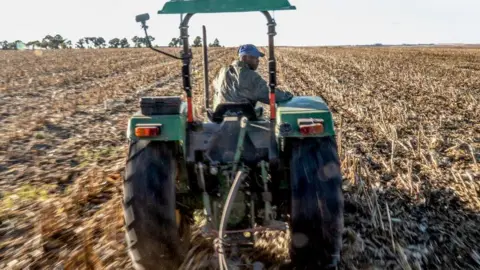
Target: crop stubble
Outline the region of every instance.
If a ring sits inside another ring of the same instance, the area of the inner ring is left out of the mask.
[[[343,169],[346,210],[342,269],[477,269],[480,265],[479,232],[479,146],[480,49],[441,48],[279,48],[277,55],[280,87],[287,87],[298,95],[322,95],[334,111]],[[58,263],[74,269],[106,268],[110,269],[131,268],[125,249],[121,208],[126,119],[138,109],[138,97],[146,95],[181,95],[180,63],[144,49],[66,50],[36,54],[32,52],[0,52],[0,104],[0,266],[44,268]],[[260,254],[274,266],[287,255],[285,237],[269,233],[270,240],[259,244]],[[219,48],[210,52],[210,83],[221,65],[230,63],[235,57],[234,49]],[[204,240],[197,238],[185,263],[194,262],[198,267],[212,257],[212,251]],[[194,103],[199,106],[204,105],[200,49],[196,50],[194,62]],[[259,71],[267,78],[265,60]],[[200,118],[204,111],[196,108],[196,115]],[[264,250],[274,250],[277,254],[269,254]]]

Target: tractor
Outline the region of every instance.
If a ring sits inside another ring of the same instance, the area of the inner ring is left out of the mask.
[[[276,76],[276,64],[274,51],[275,21],[268,11],[295,10],[288,0],[201,0],[179,1],[172,0],[165,3],[159,14],[184,14],[179,27],[183,47],[178,56],[153,47],[149,42],[146,22],[150,17],[147,12],[136,17],[145,33],[149,49],[182,61],[181,75],[186,96],[141,96],[139,103],[140,108],[128,121],[127,135],[129,148],[125,171],[123,205],[128,252],[135,269],[178,269],[184,260],[191,244],[191,227],[200,211],[204,221],[203,232],[214,236],[215,260],[219,269],[239,269],[237,263],[243,249],[252,247],[257,238],[255,233],[264,230],[278,230],[290,233],[289,252],[290,260],[284,264],[292,269],[334,269],[339,266],[343,226],[343,209],[342,178],[332,114],[324,99],[316,96],[295,96],[286,102],[275,102]],[[191,65],[193,54],[189,45],[188,24],[194,13],[259,12],[266,16],[268,31],[268,62],[270,95],[269,116],[264,116],[265,112],[249,103],[221,103],[213,109],[208,106],[208,65],[205,26],[203,43],[206,121],[194,120],[192,100]],[[261,261],[255,268],[262,269]]]

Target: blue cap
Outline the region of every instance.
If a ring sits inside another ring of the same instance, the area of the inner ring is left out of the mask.
[[[261,52],[252,44],[246,44],[239,47],[238,52],[239,56],[248,55],[256,57],[263,57],[266,55]]]

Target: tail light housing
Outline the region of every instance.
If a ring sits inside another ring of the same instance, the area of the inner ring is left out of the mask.
[[[149,124],[137,124],[135,128],[135,136],[138,137],[152,137],[159,136],[161,132],[161,124],[153,124],[155,125]]]
[[[320,134],[324,132],[324,121],[323,119],[311,118],[302,118],[297,120],[297,123],[299,127],[299,132],[303,135],[313,135]]]

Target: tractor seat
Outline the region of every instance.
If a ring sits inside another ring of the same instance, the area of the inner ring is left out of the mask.
[[[254,108],[251,103],[239,103],[229,102],[227,103],[221,103],[216,107],[215,111],[210,110],[212,109],[207,109],[207,116],[211,122],[219,123],[223,121],[225,116],[245,116],[250,121],[255,121],[263,115],[263,107]]]

